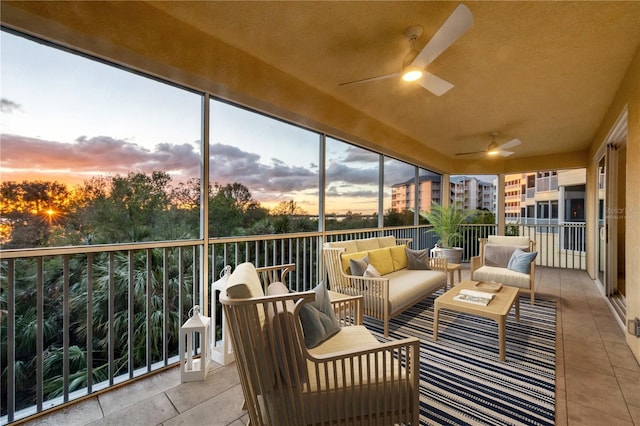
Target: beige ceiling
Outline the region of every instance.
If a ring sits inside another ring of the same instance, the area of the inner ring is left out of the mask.
[[[257,59],[251,62],[262,79],[269,75],[294,77],[290,80],[314,88],[318,95],[359,111],[407,138],[409,142],[442,159],[458,160],[454,153],[487,149],[491,132],[498,132],[498,144],[517,137],[522,141],[509,161],[561,153],[586,153],[640,44],[640,1],[612,2],[506,2],[466,2],[474,17],[474,26],[428,67],[429,71],[456,86],[439,98],[418,85],[397,80],[383,80],[344,86],[338,83],[400,71],[408,46],[404,33],[408,26],[421,25],[425,30],[416,47],[421,49],[454,9],[459,2],[307,1],[268,2],[264,1],[168,2],[151,1],[141,6],[126,2],[99,6],[94,3],[60,3],[60,7],[43,4],[37,12],[51,19],[62,20],[86,33],[112,31],[106,38],[135,50],[134,35],[164,31],[166,39],[143,40],[138,43],[165,43],[182,38],[185,58],[195,62],[217,43],[195,47],[192,33],[205,34]],[[229,50],[216,50],[218,66],[227,61],[231,70],[236,63]],[[124,29],[131,34],[129,39],[116,34]],[[73,8],[73,17],[57,18],[56,14],[70,14]],[[295,111],[296,107],[290,104],[277,106]],[[26,4],[18,7],[36,10],[34,6]],[[232,87],[233,76],[225,75]],[[252,74],[245,69],[242,78]],[[311,120],[321,120],[321,114]]]
[[[409,45],[403,31],[411,25],[423,25],[424,32],[417,45],[420,50],[454,9],[458,2],[204,2],[185,6],[180,3],[152,3],[157,7],[210,34],[290,74],[448,156],[461,152],[485,149],[490,140],[489,133],[497,131],[499,144],[516,137],[523,141],[513,156],[532,156],[555,152],[569,152],[587,149],[639,44],[640,38],[640,2],[467,2],[474,17],[472,28],[428,67],[431,72],[456,86],[440,98],[419,86],[396,79],[344,86],[338,83],[399,71]]]

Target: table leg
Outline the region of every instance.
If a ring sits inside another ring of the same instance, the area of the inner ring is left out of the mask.
[[[461,267],[457,269],[458,273],[458,283],[462,282],[461,277]]]
[[[517,296],[515,301],[515,305],[516,319],[519,323],[520,319],[520,309],[519,296]]]
[[[437,341],[438,333],[438,325],[439,317],[438,312],[439,314],[439,308],[438,306],[434,304],[434,318],[433,333],[433,337],[434,341]]]
[[[505,362],[506,358],[506,341],[505,337],[506,331],[506,316],[502,316],[497,320],[498,326],[499,351],[499,360]]]

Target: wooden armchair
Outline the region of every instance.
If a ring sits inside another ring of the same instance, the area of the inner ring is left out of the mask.
[[[530,293],[531,304],[533,305],[535,301],[535,251],[536,243],[527,237],[513,236],[490,236],[487,238],[479,238],[480,246],[480,251],[479,255],[471,258],[470,273],[472,280],[479,281],[496,281],[508,286],[517,287]],[[511,256],[517,248],[529,253],[533,258],[526,261],[528,268],[523,272],[519,272],[508,268],[508,264]]]
[[[302,306],[314,300],[316,292],[289,293],[284,285],[272,280],[285,279],[291,265],[255,269],[249,262],[237,267],[228,280],[227,293],[220,296],[231,334],[239,374],[251,425],[299,425],[378,424],[382,425],[409,424],[418,425],[419,381],[419,339],[412,338],[380,344],[361,323],[362,317],[361,296],[341,296],[330,302],[338,316],[341,327],[337,333],[316,347],[307,350],[299,317]],[[238,297],[238,283],[246,285],[246,297]],[[260,283],[258,275],[268,280]],[[262,292],[266,286],[268,295]]]

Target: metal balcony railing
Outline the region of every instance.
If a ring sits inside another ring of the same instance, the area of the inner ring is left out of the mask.
[[[413,249],[432,248],[438,240],[428,225],[403,227],[239,237],[198,240],[1,251],[0,255],[2,366],[2,405],[1,424],[10,423],[126,382],[178,363],[180,350],[179,330],[195,302],[210,310],[211,285],[225,266],[249,261],[258,266],[293,263],[297,266],[288,283],[294,291],[309,290],[324,278],[321,251],[323,242],[393,235],[399,238],[411,238]],[[529,235],[537,241],[537,263],[544,266],[584,269],[585,223],[558,225],[509,225],[508,231],[522,235]],[[496,233],[496,225],[465,225],[462,229],[465,262],[478,253],[478,239]]]

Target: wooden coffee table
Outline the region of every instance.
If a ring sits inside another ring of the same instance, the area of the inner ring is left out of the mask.
[[[515,303],[515,308],[516,320],[519,321],[519,304],[518,289],[513,287],[503,286],[499,292],[495,293],[494,299],[486,306],[478,305],[462,301],[457,301],[453,299],[462,289],[479,290],[475,286],[478,281],[465,280],[434,300],[434,322],[433,335],[434,341],[437,341],[438,331],[438,318],[439,310],[443,309],[475,315],[496,321],[498,325],[499,353],[499,357],[501,361],[505,361],[506,357],[506,318]]]

